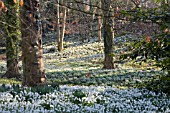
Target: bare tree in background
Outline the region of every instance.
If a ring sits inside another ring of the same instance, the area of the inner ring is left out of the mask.
[[[63,48],[63,43],[65,30],[66,16],[66,14],[67,10],[65,6],[66,2],[67,1],[63,0],[61,2],[62,6],[60,7],[59,3],[60,5],[60,0],[57,0],[57,9],[56,7],[57,13],[57,18],[56,22],[57,26],[56,24],[57,28],[57,39],[58,47],[58,51],[62,51],[64,47]],[[61,20],[62,25],[61,23],[61,29],[60,26],[60,18]],[[60,12],[61,9],[61,14]]]
[[[102,37],[102,15],[101,17],[102,12],[101,9],[98,9],[98,15],[99,13],[98,20],[98,42],[100,42]],[[99,0],[98,3],[98,7],[101,8],[101,0]]]
[[[113,30],[114,24],[113,11],[111,6],[112,0],[101,0],[103,13],[103,30],[104,46],[104,52],[105,56],[104,61],[104,67],[102,68],[107,69],[112,69],[114,68],[113,55],[112,56],[113,52],[113,46],[114,32]]]

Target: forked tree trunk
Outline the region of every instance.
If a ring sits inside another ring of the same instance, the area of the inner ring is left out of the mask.
[[[22,12],[22,50],[22,54],[23,60],[22,58],[23,66],[23,85],[26,86],[31,86],[44,85],[46,81],[45,73],[44,68],[43,58],[42,41],[42,28],[40,12],[39,13],[40,4],[39,0],[25,0],[24,7],[23,5]]]
[[[7,0],[6,2],[8,5],[8,11],[6,13],[6,20],[7,24],[5,28],[6,28],[7,37],[6,38],[6,49],[7,65],[7,70],[5,74],[4,73],[3,77],[11,78],[15,77],[16,78],[21,78],[21,74],[19,72],[18,60],[19,44],[21,36],[20,33],[20,29],[19,25],[20,27],[19,16],[18,18],[19,14],[19,3],[14,3],[13,0]]]
[[[107,69],[112,69],[114,68],[113,55],[112,57],[113,51],[113,41],[114,35],[113,26],[114,22],[113,15],[113,11],[111,11],[111,1],[113,0],[101,0],[103,12],[103,29],[104,45],[104,52],[105,56],[104,61],[104,67],[102,68]]]

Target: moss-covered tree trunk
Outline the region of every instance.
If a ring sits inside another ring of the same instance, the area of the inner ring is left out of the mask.
[[[43,58],[42,41],[42,26],[40,12],[40,1],[38,0],[25,0],[24,6],[23,7],[21,11],[22,19],[21,17],[22,39],[22,50],[23,74],[23,85],[26,86],[31,86],[44,85],[46,81],[45,73],[44,68]]]
[[[114,33],[113,29],[114,25],[113,27],[114,22],[113,15],[113,11],[111,9],[111,1],[113,0],[101,0],[103,12],[103,30],[104,46],[104,52],[105,56],[104,61],[104,67],[102,68],[107,69],[112,69],[114,68],[113,55],[112,57],[113,51],[113,45]]]
[[[6,23],[5,27],[7,35],[6,40],[6,49],[7,65],[7,70],[5,74],[4,73],[3,77],[12,78],[14,77],[19,78],[21,77],[21,74],[19,72],[18,60],[19,60],[18,58],[19,44],[21,36],[20,33],[20,29],[19,12],[19,2],[15,3],[14,4],[13,0],[7,0],[6,3],[8,7],[8,9],[6,13],[6,21],[7,25]]]

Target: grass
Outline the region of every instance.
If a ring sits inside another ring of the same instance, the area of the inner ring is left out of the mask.
[[[15,79],[8,79],[0,78],[0,84],[21,84],[21,81],[19,81]]]

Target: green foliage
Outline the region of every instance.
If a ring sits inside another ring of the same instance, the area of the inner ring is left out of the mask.
[[[0,92],[5,92],[9,90],[10,88],[5,86],[5,84],[2,84],[0,87]]]
[[[74,97],[71,97],[70,100],[72,103],[77,104],[81,104],[82,103],[83,105],[82,100],[82,98],[86,96],[86,94],[80,90],[76,90],[73,94]],[[85,102],[84,102],[85,105],[87,103]]]
[[[122,55],[122,58],[127,58],[129,55],[132,59],[136,59],[140,56],[142,57],[136,61],[145,61],[149,58],[154,60],[158,63],[156,65],[160,67],[164,70],[170,71],[170,19],[169,21],[170,15],[169,13],[170,9],[170,5],[164,4],[160,6],[161,7],[151,9],[146,11],[145,9],[140,8],[134,13],[129,14],[134,16],[133,17],[132,21],[141,21],[145,22],[146,21],[150,21],[159,25],[160,27],[160,31],[154,36],[144,37],[144,39],[138,42],[133,44],[133,48],[130,48],[133,50],[132,53],[128,54]],[[123,13],[126,15],[127,11],[126,13]]]
[[[9,86],[4,84],[0,86],[0,92],[10,91],[10,92],[13,96],[14,97],[19,93],[22,91],[24,92],[24,90],[27,92],[31,92],[40,94],[41,95],[46,94],[52,92],[54,92],[54,90],[58,90],[59,88],[60,87],[56,85],[50,86],[39,86],[35,87],[27,88],[26,89],[22,87],[18,84],[9,85]],[[26,101],[30,98],[29,95],[23,95],[26,97]]]
[[[170,77],[166,76],[162,76],[158,79],[153,79],[152,81],[145,84],[146,88],[153,91],[158,93],[159,92],[163,92],[169,95],[170,95],[170,89],[169,91],[170,85],[169,86],[170,82]]]
[[[81,99],[86,96],[85,93],[80,90],[76,90],[73,94],[74,96]]]
[[[14,97],[21,91],[22,91],[21,87],[17,84],[18,85],[14,84],[12,86],[13,91],[12,89],[10,92],[10,94]]]
[[[40,94],[41,95],[49,93],[55,91],[53,90],[58,90],[59,88],[58,87],[44,86],[35,86],[37,87],[32,87],[31,90],[31,92],[35,92]]]
[[[151,0],[152,2],[159,3],[164,0]]]
[[[40,104],[43,108],[48,110],[52,109],[51,105],[48,103],[43,103],[41,104]]]
[[[106,101],[98,98],[96,100],[98,105],[99,104],[104,104],[105,102]]]
[[[83,102],[82,105],[85,106],[93,106],[95,104],[92,102]]]
[[[80,90],[75,90],[77,91],[73,92],[73,96],[75,97],[71,97],[70,100],[72,103],[77,104],[82,104],[84,106],[90,106],[94,105],[94,102],[89,102],[85,100],[83,100],[83,97],[86,97],[86,94]]]

